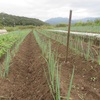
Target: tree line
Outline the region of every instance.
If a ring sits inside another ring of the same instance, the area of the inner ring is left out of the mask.
[[[78,21],[80,22],[72,23],[73,26],[100,26],[100,19],[97,19],[93,21],[89,20],[86,22]],[[57,23],[56,27],[64,27],[68,26],[68,24],[62,23],[58,24]]]
[[[86,25],[91,26],[91,25],[94,26],[100,26],[100,19],[95,19],[94,21],[88,20],[87,22],[83,22],[81,21],[74,24],[76,26],[88,26]]]
[[[47,24],[42,21],[38,19],[32,18],[22,17],[11,15],[9,15],[5,13],[0,13],[0,26],[10,26],[23,25],[23,26],[27,25],[31,25],[36,26],[44,25]]]

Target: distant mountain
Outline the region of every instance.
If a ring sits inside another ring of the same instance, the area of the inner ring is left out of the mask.
[[[68,18],[56,17],[57,18],[52,18],[45,21],[47,23],[54,25],[62,23],[68,23]],[[80,19],[72,20],[72,23],[81,22],[79,21],[86,22],[89,20],[89,21],[93,21],[99,18],[100,17],[96,18],[89,17],[87,18]]]
[[[4,13],[0,13],[0,25],[10,26],[19,25],[31,25],[38,26],[46,24],[46,23],[38,19],[34,18],[21,17],[19,16],[11,15]]]
[[[68,18],[56,17],[58,18],[52,18],[48,20],[44,21],[47,23],[52,24],[57,24],[64,23],[68,23]]]
[[[100,17],[96,18],[97,17],[88,17],[86,18],[74,20],[72,20],[72,23],[81,22],[94,21]]]

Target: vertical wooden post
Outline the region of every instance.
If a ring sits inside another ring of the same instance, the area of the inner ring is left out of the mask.
[[[69,43],[70,32],[71,22],[72,14],[72,10],[70,10],[69,18],[68,31],[67,37],[67,41],[66,54],[66,63],[68,59],[68,55]]]

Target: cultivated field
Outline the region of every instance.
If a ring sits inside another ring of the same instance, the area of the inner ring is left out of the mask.
[[[80,37],[80,36],[71,35],[70,40],[70,45],[68,57],[67,61],[65,61],[66,55],[66,47],[67,35],[56,32],[52,32],[44,30],[41,30],[37,29],[39,30],[34,30],[32,31],[28,30],[22,31],[18,31],[4,35],[0,36],[0,69],[0,100],[100,100],[100,46],[100,41],[97,40],[97,41],[93,38]]]
[[[85,26],[87,25],[83,26],[73,26],[71,27],[71,31],[80,32],[85,32],[92,33],[90,32],[94,33],[98,33],[99,35],[100,31],[100,26],[98,25],[93,25],[87,26],[89,25]],[[64,30],[68,30],[68,27],[59,27],[57,28],[54,29]]]

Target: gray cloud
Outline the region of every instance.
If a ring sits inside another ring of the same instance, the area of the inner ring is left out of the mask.
[[[72,9],[73,11],[73,19],[81,18],[86,17],[100,17],[100,8],[99,3],[100,5],[100,0],[79,0],[81,1],[77,0],[0,0],[0,12],[5,12],[11,14],[23,16],[29,17],[38,18],[42,20],[44,20],[48,19],[52,17],[68,17],[69,15],[69,10]]]

